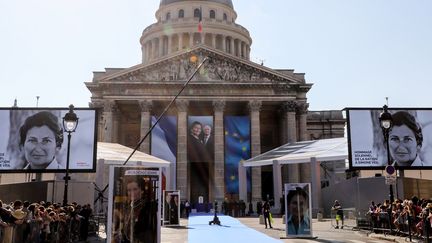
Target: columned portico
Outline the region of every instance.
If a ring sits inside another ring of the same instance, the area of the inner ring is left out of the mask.
[[[312,85],[306,82],[303,74],[294,73],[292,69],[274,69],[249,60],[252,41],[248,30],[236,22],[237,15],[230,0],[201,0],[204,32],[197,32],[196,3],[186,0],[162,0],[156,15],[157,21],[143,30],[140,40],[142,51],[142,64],[127,68],[109,68],[101,72],[94,72],[94,79],[86,84],[92,94],[92,102],[104,103],[102,113],[98,114],[101,133],[99,139],[108,142],[118,142],[132,148],[147,131],[151,124],[151,114],[161,114],[167,101],[171,101],[204,57],[210,57],[211,61],[205,62],[202,69],[196,73],[192,80],[176,102],[176,108],[168,111],[170,118],[160,124],[158,137],[145,139],[139,150],[147,153],[151,152],[150,145],[160,146],[160,155],[164,159],[172,162],[171,173],[174,177],[167,179],[166,189],[181,190],[181,199],[196,202],[199,196],[204,196],[204,201],[213,200],[221,201],[225,198],[231,200],[260,201],[267,195],[273,197],[277,207],[281,195],[283,182],[298,182],[306,178],[300,174],[309,172],[304,169],[300,172],[299,165],[283,166],[285,178],[281,179],[281,169],[279,164],[262,168],[254,167],[251,171],[252,194],[247,193],[246,170],[239,169],[239,177],[235,171],[237,165],[247,158],[256,156],[288,142],[292,142],[306,138],[306,113],[302,116],[297,108],[297,104],[306,102],[306,94]],[[194,131],[195,150],[206,156],[200,161],[190,160],[188,153],[189,122],[194,121],[187,116],[197,116],[203,123],[201,133]],[[205,129],[211,132],[210,141],[203,128],[206,123],[214,127]],[[238,193],[236,188],[239,178],[243,179]],[[118,117],[114,114],[115,110],[121,111]],[[211,10],[214,18],[209,17]]]

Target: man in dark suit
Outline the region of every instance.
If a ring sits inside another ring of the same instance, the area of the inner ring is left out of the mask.
[[[206,157],[210,160],[208,161],[213,161],[214,159],[214,138],[212,134],[212,127],[209,125],[204,125],[203,130],[203,141],[206,151],[207,155]]]

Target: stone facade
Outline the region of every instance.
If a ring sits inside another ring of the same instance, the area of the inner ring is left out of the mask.
[[[182,199],[191,199],[191,173],[187,155],[188,131],[187,122],[188,116],[213,116],[215,145],[214,163],[210,167],[208,191],[210,196],[205,201],[222,200],[227,197],[224,181],[224,134],[224,116],[249,116],[251,127],[251,157],[274,148],[284,143],[310,139],[311,135],[308,131],[308,105],[306,96],[312,85],[306,82],[303,73],[296,73],[291,69],[277,70],[249,61],[249,54],[252,41],[247,30],[235,22],[237,16],[230,1],[211,1],[163,0],[156,14],[157,22],[144,30],[140,40],[143,53],[142,63],[126,69],[107,69],[103,72],[95,72],[92,81],[85,84],[92,94],[91,105],[100,109],[99,123],[100,140],[120,143],[134,148],[149,128],[151,116],[161,114],[184,86],[187,79],[192,78],[181,94],[168,110],[168,114],[177,116],[177,158],[176,171],[171,179],[175,181],[176,188],[168,188],[181,190]],[[252,190],[248,200],[258,201],[273,193],[267,180],[272,168],[252,168]],[[284,170],[284,178],[291,182],[307,181],[310,176],[310,167],[297,165]],[[203,32],[197,32],[196,9],[201,9]],[[151,152],[148,138],[141,146],[142,152]],[[195,75],[191,76],[205,58],[209,58]]]

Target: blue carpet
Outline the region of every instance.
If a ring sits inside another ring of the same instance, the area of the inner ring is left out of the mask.
[[[239,243],[253,243],[257,242],[262,243],[269,243],[282,242],[248,227],[244,225],[238,220],[229,216],[219,215],[218,216],[222,226],[213,225],[209,226],[209,221],[213,220],[214,215],[200,215],[196,214],[189,217],[188,226],[188,243],[228,243],[232,242]]]

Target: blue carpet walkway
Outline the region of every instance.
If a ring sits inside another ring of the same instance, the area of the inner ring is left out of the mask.
[[[238,220],[229,216],[218,215],[222,226],[214,225],[209,226],[209,221],[213,220],[214,215],[201,215],[197,214],[189,216],[188,231],[188,243],[229,243],[233,242],[238,243],[271,243],[282,242],[248,227],[244,225]]]

